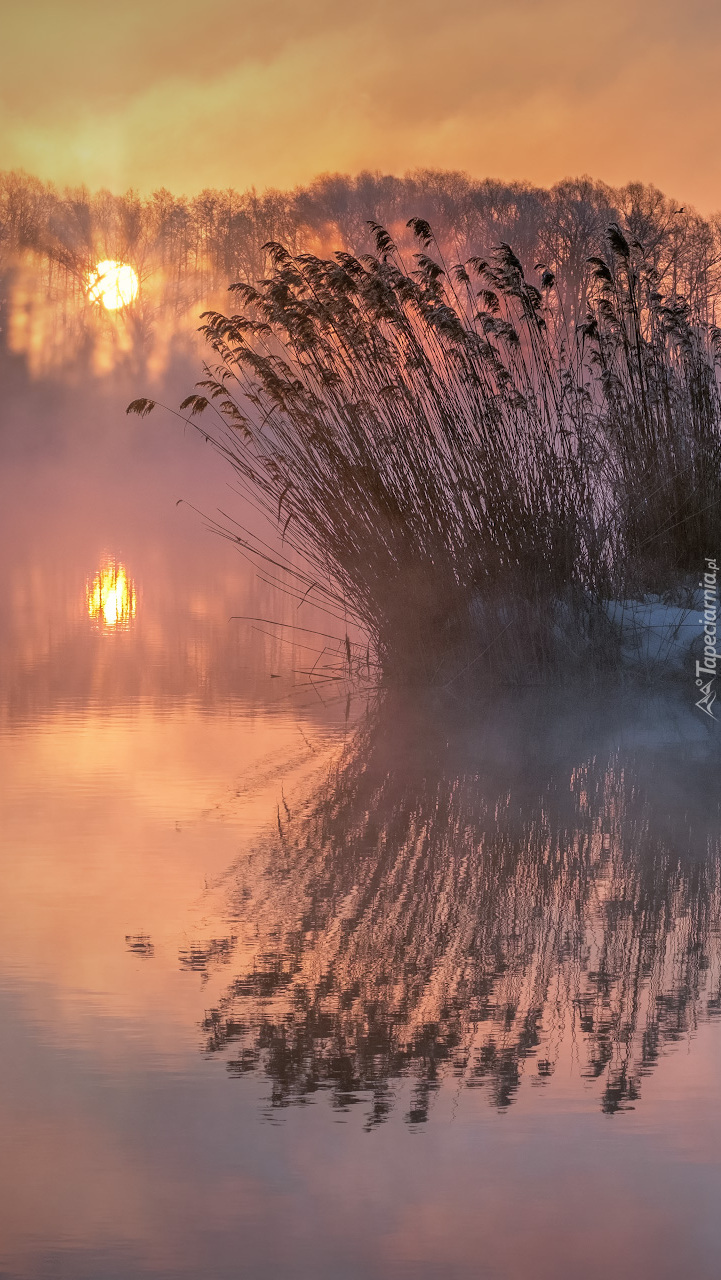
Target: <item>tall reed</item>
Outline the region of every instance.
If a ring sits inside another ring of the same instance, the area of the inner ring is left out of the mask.
[[[391,678],[454,685],[486,675],[522,680],[614,660],[614,637],[603,602],[629,593],[677,589],[719,542],[721,531],[721,406],[714,362],[718,331],[694,324],[683,298],[662,296],[653,257],[614,225],[607,233],[607,253],[589,260],[588,315],[580,326],[566,311],[553,272],[539,264],[538,284],[530,283],[509,244],[449,268],[427,221],[410,220],[418,248],[408,265],[385,229],[374,222],[375,256],[292,254],[277,242],[266,245],[274,266],[266,280],[230,286],[242,306],[235,314],[205,313],[203,331],[214,356],[195,392],[180,406],[228,460],[257,505],[278,525],[282,548],[273,550],[238,533],[237,540],[279,569],[294,571],[298,597],[313,592],[357,619],[366,628],[384,675]],[[141,398],[129,409],[144,415],[154,403]]]

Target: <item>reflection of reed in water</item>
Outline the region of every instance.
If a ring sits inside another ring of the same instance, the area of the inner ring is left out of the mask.
[[[721,1011],[720,950],[719,804],[709,764],[679,752],[613,743],[600,751],[557,752],[542,774],[537,764],[494,766],[493,755],[502,738],[483,726],[483,747],[455,753],[441,730],[417,747],[428,726],[382,718],[366,726],[312,803],[297,816],[279,810],[277,838],[242,866],[234,891],[236,953],[253,955],[203,1023],[208,1052],[227,1052],[230,1073],[265,1072],[271,1078],[273,1104],[284,1106],[326,1088],[340,1107],[365,1096],[372,1100],[371,1123],[381,1121],[391,1105],[393,1083],[406,1076],[415,1083],[410,1120],[425,1120],[431,1095],[447,1077],[484,1089],[495,1106],[509,1106],[525,1074],[542,1083],[553,1073],[563,1047],[571,1044],[581,1075],[597,1083],[604,1111],[613,1112],[631,1105],[665,1046],[692,1031],[698,1020]],[[551,743],[529,743],[527,761],[548,760]]]

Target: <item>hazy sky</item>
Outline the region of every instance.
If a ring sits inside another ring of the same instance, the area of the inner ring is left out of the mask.
[[[39,0],[0,0],[0,168],[21,167],[57,182],[147,190],[163,185],[190,193],[208,186],[290,186],[323,172],[371,169],[401,173],[420,166],[462,168],[476,176],[525,178],[546,184],[581,172],[619,184],[632,179],[649,181],[705,211],[721,208],[721,5],[718,0],[473,0],[244,0]]]

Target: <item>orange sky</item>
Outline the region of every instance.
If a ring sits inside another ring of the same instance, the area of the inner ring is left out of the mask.
[[[373,169],[401,173],[420,166],[462,168],[474,175],[529,179],[544,184],[584,172],[617,185],[633,179],[648,181],[707,212],[721,207],[721,169],[718,138],[721,121],[721,5],[715,0],[493,0],[208,0],[127,0],[115,5],[88,0],[30,0],[12,7],[4,0],[0,34],[0,168],[21,167],[54,181],[146,191],[161,185],[190,193],[208,186],[293,186],[322,172]]]

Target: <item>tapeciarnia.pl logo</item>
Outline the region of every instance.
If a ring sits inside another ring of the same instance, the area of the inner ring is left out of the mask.
[[[706,570],[702,581],[698,584],[703,590],[703,616],[698,619],[703,626],[703,662],[696,661],[696,684],[701,694],[700,699],[695,703],[696,707],[715,720],[717,719],[712,709],[717,695],[714,686],[717,675],[717,667],[719,656],[717,649],[717,634],[718,602],[717,585],[718,567],[715,559],[705,558]]]

